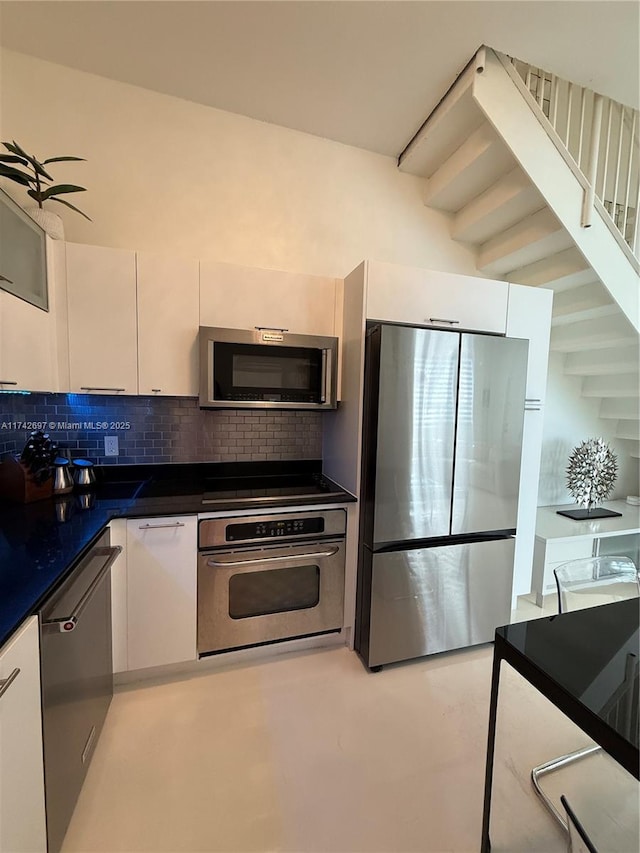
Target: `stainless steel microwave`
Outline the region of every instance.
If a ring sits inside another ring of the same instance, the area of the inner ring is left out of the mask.
[[[337,338],[331,337],[289,334],[287,330],[258,328],[253,331],[210,327],[200,327],[199,338],[200,368],[200,406],[204,408],[252,408],[322,410],[336,409],[337,365]]]

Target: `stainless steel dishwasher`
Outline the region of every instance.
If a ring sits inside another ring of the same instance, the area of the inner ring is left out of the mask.
[[[111,565],[121,550],[121,546],[111,546],[108,529],[90,548],[69,576],[39,612],[43,723],[45,789],[48,853],[57,853],[60,849],[113,695],[110,574]]]

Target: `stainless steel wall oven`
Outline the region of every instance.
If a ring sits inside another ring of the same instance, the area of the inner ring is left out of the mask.
[[[199,524],[198,596],[198,654],[203,655],[340,630],[343,625],[346,514],[343,509],[319,511],[293,511],[261,515],[204,519]]]

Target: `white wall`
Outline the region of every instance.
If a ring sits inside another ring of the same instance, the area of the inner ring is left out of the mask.
[[[550,356],[544,419],[542,458],[538,499],[538,505],[573,504],[574,500],[566,489],[566,470],[569,456],[573,449],[583,441],[590,438],[601,437],[608,442],[618,461],[618,476],[611,499],[623,499],[630,494],[638,495],[638,460],[630,457],[624,442],[614,438],[616,421],[598,418],[600,399],[580,397],[582,378],[574,376],[568,376],[563,373],[564,354],[551,352]]]
[[[88,192],[69,197],[94,220],[90,223],[59,205],[50,205],[64,217],[67,240],[92,244],[164,252],[251,266],[343,277],[365,257],[461,273],[476,273],[472,253],[449,239],[449,217],[424,207],[421,198],[423,181],[398,172],[394,159],[31,58],[15,52],[3,51],[1,77],[2,138],[14,138],[27,150],[42,158],[67,154],[85,157],[88,162],[55,165],[54,179],[86,186]],[[21,187],[5,183],[5,189],[25,204]]]

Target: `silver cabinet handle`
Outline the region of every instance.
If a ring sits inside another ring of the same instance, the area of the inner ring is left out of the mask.
[[[184,527],[186,523],[178,522],[173,523],[153,524],[147,524],[139,525],[139,529],[143,530],[150,529],[175,528]]]
[[[525,406],[524,410],[527,411],[541,411],[541,406]]]
[[[525,403],[540,403],[542,399],[538,398],[525,398]]]
[[[14,386],[18,385],[17,381],[4,380],[0,380],[0,384],[7,385],[14,385]]]
[[[81,756],[81,760],[84,765],[88,756],[91,750],[94,740],[96,732],[96,727],[92,725],[92,727],[86,742]]]
[[[14,282],[8,278],[0,274],[0,281],[4,281],[10,284],[14,284]]]
[[[452,325],[459,324],[460,321],[458,320],[442,318],[437,318],[431,317],[428,322],[435,323],[443,323]]]
[[[11,685],[15,680],[21,671],[20,668],[15,668],[11,673],[6,679],[0,680],[0,698],[4,695]]]
[[[81,386],[81,390],[88,391],[104,391],[123,392],[126,390],[125,388],[111,387],[83,386]]]
[[[207,560],[207,565],[213,567],[225,568],[245,565],[262,564],[268,562],[276,562],[305,559],[311,559],[319,557],[327,557],[332,556],[338,552],[339,548],[335,547],[326,551],[321,551],[304,554],[299,554],[276,557],[269,557],[245,560],[222,562],[212,559]]]
[[[43,627],[47,627],[50,630],[66,633],[70,632],[74,630],[82,613],[90,601],[101,582],[115,560],[122,550],[122,546],[114,546],[94,549],[91,553],[96,556],[101,555],[107,558],[105,563],[101,570],[87,589],[73,610],[70,616],[43,622]]]

